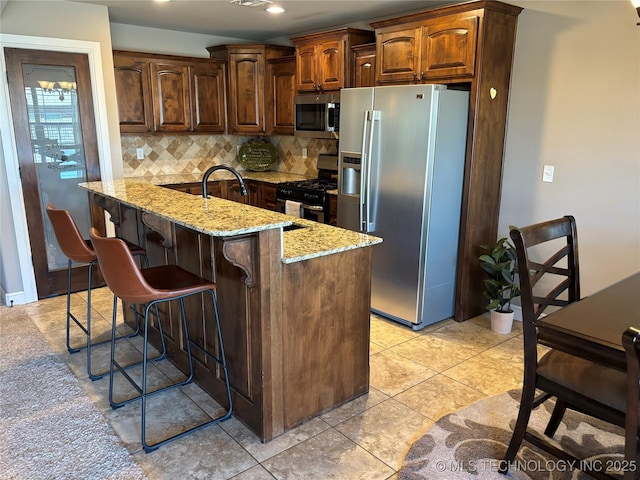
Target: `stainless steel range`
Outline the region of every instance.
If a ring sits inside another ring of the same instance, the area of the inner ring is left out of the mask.
[[[337,189],[338,159],[337,155],[320,154],[318,158],[318,178],[306,180],[286,182],[278,185],[276,191],[276,209],[284,214],[289,200],[289,209],[299,213],[300,217],[322,223],[328,223],[328,196],[327,191]]]

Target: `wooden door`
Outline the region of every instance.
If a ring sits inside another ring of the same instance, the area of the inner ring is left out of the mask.
[[[226,71],[225,64],[218,64],[194,65],[190,67],[190,75],[192,98],[192,131],[207,132],[224,134],[226,130]]]
[[[104,235],[104,216],[101,210],[89,205],[88,194],[76,185],[81,182],[101,180],[88,56],[84,54],[5,48],[9,89],[19,166],[37,290],[39,299],[66,293],[68,258],[61,252],[45,210],[47,203],[52,203],[58,208],[70,211],[81,233],[87,238],[90,226],[96,226]],[[79,265],[72,269],[71,289],[75,291],[87,289],[87,265]]]
[[[321,90],[330,91],[339,90],[345,86],[345,51],[344,42],[341,38],[337,40],[328,40],[320,43],[317,49],[318,75],[319,75],[318,82]]]
[[[154,104],[154,116],[155,130],[161,132],[182,132],[191,130],[190,104],[188,66],[180,64],[151,63],[152,93]]]
[[[252,180],[246,180],[244,181],[248,194],[247,196],[242,196],[240,192],[240,188],[238,184],[235,180],[227,181],[227,200],[259,207],[260,205],[260,182]]]
[[[317,89],[318,76],[316,62],[316,46],[313,44],[304,44],[296,47],[297,83],[297,90],[300,92],[315,92]]]
[[[377,35],[377,71],[376,80],[378,84],[387,83],[405,83],[419,80],[420,56],[421,45],[420,40],[422,27],[418,25],[408,26],[401,25],[380,29]]]
[[[229,58],[230,77],[231,125],[231,133],[248,134],[257,134],[265,132],[264,110],[264,89],[265,65],[264,54],[242,53],[230,53]]]
[[[421,79],[426,80],[462,77],[470,77],[474,75],[476,52],[478,16],[467,16],[463,15],[448,17],[444,20],[429,22],[425,27],[422,38],[423,44],[422,48]]]
[[[144,133],[151,132],[153,128],[153,122],[152,103],[150,90],[149,63],[147,62],[115,54],[114,59],[114,71],[116,87],[116,92],[120,129],[121,133]]]
[[[267,125],[267,130],[269,134],[276,134],[293,135],[294,131],[294,99],[296,92],[296,66],[295,57],[283,57],[269,60],[268,69],[267,110],[268,114]]]
[[[377,84],[375,83],[376,65],[376,44],[363,44],[352,48],[355,54],[355,80],[354,87],[373,87]]]
[[[272,184],[262,183],[260,190],[260,207],[266,209],[270,210],[275,211],[276,207],[276,187]]]

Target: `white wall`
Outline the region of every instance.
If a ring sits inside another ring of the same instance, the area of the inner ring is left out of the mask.
[[[14,221],[11,208],[11,204],[8,200],[8,183],[4,168],[0,168],[0,284],[0,297],[6,304],[11,305],[11,301],[14,300],[18,303],[23,303],[21,294],[23,290],[22,281],[22,277],[18,260],[18,248],[16,242],[16,236],[14,226]],[[0,163],[4,164],[5,160],[2,141],[0,137]]]
[[[576,216],[578,231],[583,296],[587,295],[640,269],[640,29],[638,16],[628,0],[612,1],[519,1],[511,2],[525,8],[519,17],[507,132],[499,231],[507,236],[509,225],[523,226],[568,214]],[[541,183],[543,165],[555,165],[554,183]]]
[[[180,32],[153,28],[111,23],[112,50],[122,50],[164,54],[168,54],[209,58],[209,53],[205,47],[224,44],[248,43],[241,39],[226,37]]]

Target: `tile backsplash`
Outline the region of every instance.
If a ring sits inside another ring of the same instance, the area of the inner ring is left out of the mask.
[[[225,164],[241,169],[237,159],[237,148],[256,136],[198,135],[125,135],[121,136],[124,177],[151,177],[170,174],[203,173],[210,167],[217,164]],[[317,163],[318,153],[337,153],[337,140],[308,138],[289,136],[270,136],[261,138],[272,142],[280,158],[271,170],[311,176],[317,175]],[[142,148],[145,158],[140,161],[136,157],[137,148]],[[307,148],[307,158],[302,158],[303,148]]]

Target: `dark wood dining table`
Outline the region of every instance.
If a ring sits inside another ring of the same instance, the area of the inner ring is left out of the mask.
[[[608,287],[571,304],[536,321],[539,342],[550,347],[555,348],[622,371],[626,370],[625,352],[622,343],[622,334],[630,326],[640,327],[640,271]]]
[[[629,326],[640,327],[640,271],[606,288],[537,320],[538,338],[539,342],[552,348],[558,349],[622,371],[626,371],[626,358],[622,339],[623,333]],[[625,462],[635,467],[624,470],[624,480],[637,480],[640,476],[636,460],[637,443],[632,433],[625,432]]]

